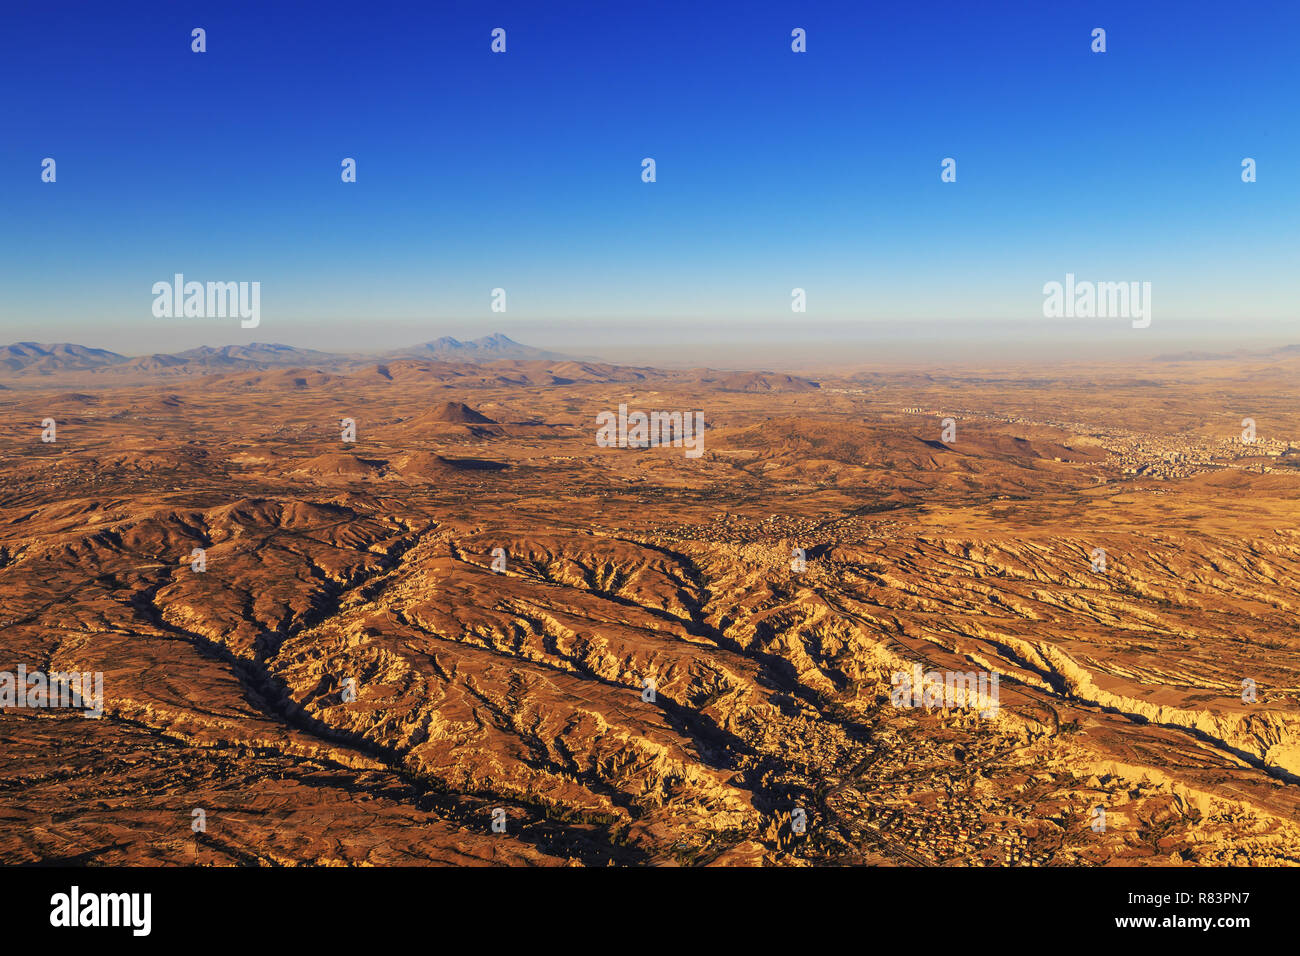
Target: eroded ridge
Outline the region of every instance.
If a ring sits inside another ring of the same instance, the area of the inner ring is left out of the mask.
[[[1014,378],[984,374],[980,393],[932,376],[743,379],[573,364],[507,363],[489,373],[415,362],[329,375],[308,370],[203,378],[180,394],[141,380],[70,393],[24,383],[0,401],[11,422],[57,418],[57,442],[16,426],[0,448],[0,671],[103,674],[102,717],[35,705],[0,710],[0,858],[7,862],[295,864],[947,864],[1300,863],[1300,659],[1294,622],[1300,586],[1291,378],[1277,384],[1277,408],[1252,408],[1280,437],[1257,449],[1221,438],[1193,412],[1135,430],[1091,380],[1046,382],[1033,402]],[[618,406],[705,410],[704,453],[596,442],[597,415]],[[355,422],[355,440],[339,440],[339,419]]]

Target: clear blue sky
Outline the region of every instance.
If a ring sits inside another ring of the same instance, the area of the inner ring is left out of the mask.
[[[111,5],[15,4],[0,31],[0,223],[0,339],[73,340],[136,352],[188,344],[269,341],[363,348],[505,328],[518,338],[546,339],[548,324],[571,321],[652,334],[658,323],[791,326],[790,288],[808,289],[808,323],[1041,322],[1042,285],[1071,271],[1083,278],[1152,281],[1155,324],[1208,321],[1217,329],[1297,328],[1300,296],[1300,6],[1294,3],[1054,2],[923,4],[817,3],[464,3],[381,4],[165,3]],[[150,286],[179,272],[192,279],[261,281],[262,327],[152,318]],[[508,290],[508,316],[488,311],[493,287]],[[507,54],[489,52],[491,28],[507,29]],[[358,160],[358,183],[339,181],[343,156]],[[940,183],[942,158],[957,158],[958,182]],[[57,184],[39,181],[43,157],[57,159]],[[1241,183],[1240,161],[1257,159],[1259,182]],[[207,53],[191,53],[191,28],[207,29]],[[1090,52],[1092,28],[1107,29],[1107,53]],[[808,53],[790,51],[792,28],[806,28]],[[658,182],[641,182],[641,159],[656,158]]]

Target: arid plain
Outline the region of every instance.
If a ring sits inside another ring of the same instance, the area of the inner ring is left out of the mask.
[[[0,670],[103,672],[103,717],[50,708],[0,709],[0,863],[331,864],[1264,865],[1300,862],[1300,349],[1250,356],[1179,356],[1125,365],[865,369],[818,374],[661,370],[557,359],[292,362],[293,353],[228,369],[158,360],[111,366],[16,362],[0,375]],[[704,413],[704,452],[597,445],[596,417],[619,409]],[[997,711],[895,705],[891,679],[919,664],[925,671],[997,673]]]

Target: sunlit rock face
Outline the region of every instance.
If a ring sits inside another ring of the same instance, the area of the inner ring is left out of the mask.
[[[82,350],[13,353],[0,399],[0,811],[0,862],[367,864],[1279,864],[1300,862],[1300,635],[1300,473],[1288,439],[1300,438],[1297,359],[1125,369],[825,373],[669,371],[529,356],[471,365],[448,343],[379,363],[277,355],[126,358]],[[17,699],[17,669],[102,675],[102,713]],[[704,423],[698,456],[666,439],[599,443],[597,421],[622,409]],[[1258,422],[1258,441],[1242,442],[1240,419]]]

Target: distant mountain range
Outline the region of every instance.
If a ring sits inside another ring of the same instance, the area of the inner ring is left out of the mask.
[[[321,386],[341,377],[363,383],[448,382],[463,387],[567,385],[577,382],[677,384],[737,392],[809,391],[820,387],[818,381],[770,371],[720,371],[702,368],[678,371],[619,365],[569,356],[527,346],[498,333],[465,342],[446,336],[424,344],[380,354],[338,354],[277,344],[256,343],[245,346],[201,347],[179,352],[130,357],[106,350],[65,343],[45,344],[26,342],[0,347],[0,377],[24,384],[100,384],[109,385],[194,376],[227,387],[252,388],[267,384],[298,388]],[[496,424],[465,407],[447,406],[438,412],[441,421],[487,427]],[[1,383],[0,390],[13,391]]]
[[[50,373],[64,371],[84,371],[118,364],[129,361],[126,357],[110,351],[65,343],[48,345],[26,342],[3,347],[0,351],[0,368],[13,372]]]
[[[103,370],[183,372],[256,370],[280,367],[347,367],[406,358],[479,364],[502,360],[575,361],[574,357],[523,345],[500,332],[468,341],[445,337],[426,343],[377,355],[343,355],[279,344],[255,343],[247,346],[201,347],[175,353],[159,353],[136,357],[125,356],[111,351],[66,343],[48,344],[26,342],[0,347],[0,371],[18,375],[51,375],[60,373]]]
[[[476,362],[487,362],[504,359],[555,361],[575,361],[574,356],[551,352],[518,343],[500,332],[469,341],[461,341],[451,337],[442,337],[431,342],[394,352],[392,357],[409,357],[447,361]]]

